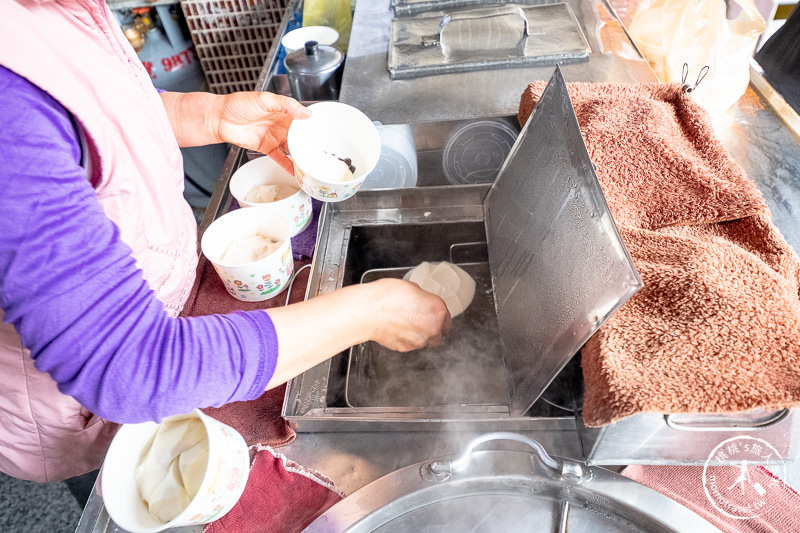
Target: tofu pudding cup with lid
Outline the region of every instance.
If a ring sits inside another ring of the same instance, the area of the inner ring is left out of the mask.
[[[267,156],[261,156],[242,165],[231,177],[229,188],[232,195],[241,207],[249,207],[264,206],[271,210],[279,212],[289,221],[291,238],[308,228],[312,218],[312,206],[311,199],[299,186],[294,177],[276,162]]]
[[[357,192],[370,172],[375,168],[381,154],[381,140],[377,128],[367,116],[354,107],[337,102],[320,102],[307,107],[313,113],[309,119],[292,121],[287,135],[289,152],[294,164],[295,178],[306,193],[318,200],[328,202],[338,202],[351,197]]]
[[[294,268],[290,236],[289,222],[282,213],[266,204],[234,210],[219,217],[207,228],[201,239],[202,252],[211,263],[231,296],[242,301],[265,301],[280,294],[289,284]]]

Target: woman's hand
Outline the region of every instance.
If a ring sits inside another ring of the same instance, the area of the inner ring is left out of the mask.
[[[451,317],[443,300],[439,297],[421,289],[415,284],[393,278],[387,278],[363,285],[373,292],[368,297],[368,304],[374,307],[373,316],[374,322],[372,331],[369,338],[393,350],[403,352],[441,344],[443,335],[451,328]]]
[[[402,352],[440,344],[443,336],[450,329],[451,319],[444,301],[439,297],[423,290],[413,283],[397,279],[383,279],[371,283],[349,286],[331,293],[292,305],[267,310],[277,331],[279,350],[277,366],[267,388],[277,386],[351,346],[372,340],[394,350]]]
[[[239,92],[227,95],[219,95],[201,92],[184,93],[164,92],[161,96],[178,143],[182,147],[199,146],[223,142],[262,152],[270,156],[290,172],[292,168],[291,162],[279,148],[287,149],[286,139],[290,123],[295,119],[309,118],[310,111],[294,99],[267,92]]]
[[[311,112],[294,99],[265,92],[241,92],[227,95],[219,119],[219,138],[226,142],[267,154],[292,173],[292,163],[278,147],[282,147],[288,151],[286,140],[289,126],[293,119],[302,119],[310,117]]]

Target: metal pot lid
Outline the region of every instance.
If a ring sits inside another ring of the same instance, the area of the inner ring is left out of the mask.
[[[523,128],[483,202],[493,292],[509,383],[510,415],[519,417],[528,410],[567,363],[610,316],[643,285],[614,222],[583,140],[560,67],[556,68],[532,114]]]
[[[607,470],[549,456],[539,443],[520,434],[500,432],[483,435],[473,440],[460,456],[415,464],[389,474],[361,488],[329,509],[315,520],[305,531],[310,533],[403,532],[414,531],[437,532],[464,531],[479,532],[552,531],[589,532],[715,532],[719,530],[688,509],[654,490]],[[508,451],[473,451],[478,446],[491,440],[514,440],[532,447],[532,452]]]
[[[528,6],[513,4],[500,4],[488,7],[481,6],[464,9],[441,5],[446,12],[425,13],[393,18],[392,23],[387,66],[392,80],[453,73],[502,68],[533,67],[587,61],[591,50],[575,14],[567,3],[558,3]]]
[[[333,71],[340,66],[344,58],[343,52],[334,46],[320,44],[316,41],[308,41],[303,48],[295,51],[286,56],[284,61],[287,71],[300,75],[317,75]]]

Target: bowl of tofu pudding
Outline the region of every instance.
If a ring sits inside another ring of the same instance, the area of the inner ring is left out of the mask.
[[[231,211],[214,220],[205,231],[201,239],[201,248],[204,255],[212,264],[229,294],[240,301],[264,301],[280,294],[289,284],[294,268],[290,235],[291,231],[290,225],[283,213],[265,204]]]
[[[164,418],[161,423],[149,422],[122,425],[111,443],[100,474],[100,485],[106,509],[116,526],[132,533],[153,533],[175,528],[209,523],[223,516],[234,507],[242,495],[248,478],[250,459],[247,443],[236,430],[206,415],[198,409],[190,413]]]
[[[266,206],[271,209],[279,212],[289,221],[291,238],[308,228],[312,218],[312,210],[311,197],[302,190],[293,176],[276,162],[267,156],[261,156],[244,164],[235,171],[230,180],[229,188],[232,195],[236,200],[240,207]]]
[[[288,131],[287,142],[294,167],[295,178],[304,191],[312,197],[325,202],[336,202],[346,200],[354,195],[377,164],[381,153],[381,139],[377,127],[365,114],[356,108],[339,102],[318,102],[307,107],[313,113],[308,119],[292,121]]]

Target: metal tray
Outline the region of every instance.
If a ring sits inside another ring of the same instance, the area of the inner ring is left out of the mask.
[[[325,205],[320,221],[318,245],[309,285],[310,296],[361,282],[366,272],[375,269],[407,269],[423,261],[449,260],[455,263],[489,263],[476,275],[481,281],[481,298],[464,320],[464,330],[451,331],[448,342],[456,344],[432,357],[426,352],[397,356],[370,343],[342,353],[292,380],[287,390],[283,415],[301,428],[307,421],[326,431],[335,430],[333,420],[347,421],[339,430],[377,424],[382,429],[423,426],[435,422],[487,422],[507,429],[551,422],[560,417],[573,424],[574,410],[557,408],[563,402],[552,402],[542,412],[539,400],[596,329],[642,285],[613,222],[580,133],[561,72],[558,68],[490,188],[475,185],[364,191],[345,202]],[[484,358],[458,353],[478,341]],[[401,374],[400,385],[384,383],[385,376]],[[570,394],[557,393],[569,403],[576,393],[574,383]],[[480,260],[475,258],[476,247],[484,251]],[[543,412],[545,420],[532,420]],[[470,383],[481,392],[469,391]]]
[[[459,406],[496,406],[507,412],[508,392],[501,341],[498,331],[488,262],[459,265],[476,280],[476,293],[472,303],[464,313],[453,320],[451,330],[440,346],[406,353],[394,352],[372,341],[352,347],[349,354],[345,392],[346,402],[352,407],[445,407],[449,410],[457,410]],[[411,267],[368,270],[362,276],[362,283],[386,277],[401,278]]]
[[[511,4],[489,7],[465,9],[454,9],[446,13],[427,13],[393,20],[388,59],[388,69],[392,79],[411,78],[439,74],[503,68],[551,65],[588,60],[591,49],[571,8],[565,2],[532,6]]]

